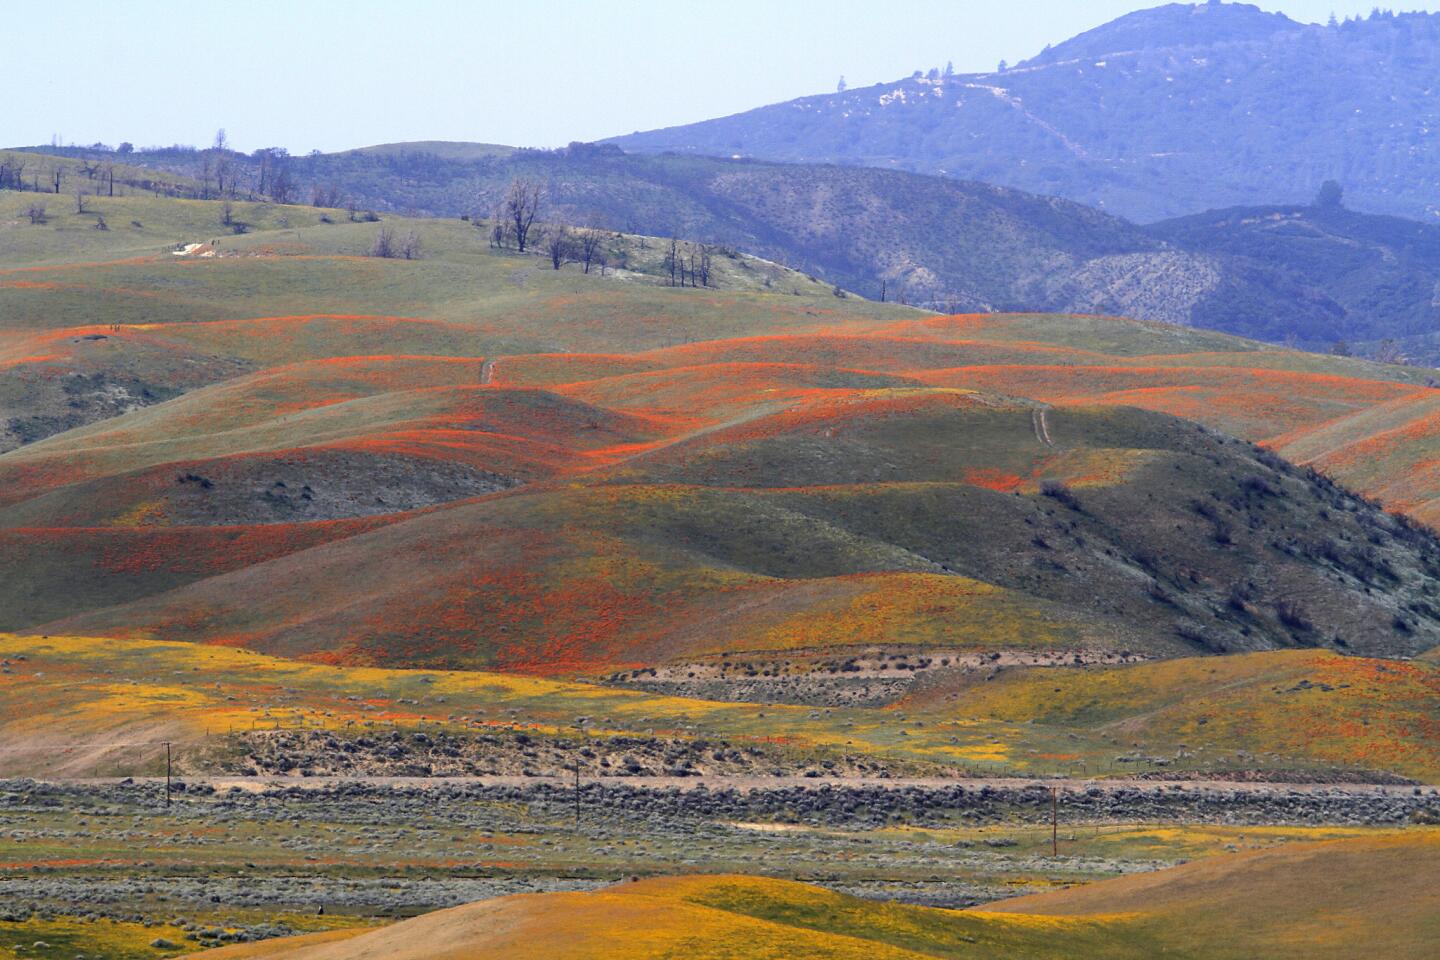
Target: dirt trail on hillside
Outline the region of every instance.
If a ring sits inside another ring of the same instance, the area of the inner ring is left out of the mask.
[[[1046,409],[1038,408],[1032,411],[1032,424],[1036,438],[1039,442],[1048,447],[1054,447],[1048,428]]]

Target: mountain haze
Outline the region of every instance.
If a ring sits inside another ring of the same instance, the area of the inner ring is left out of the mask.
[[[611,141],[630,151],[691,153],[875,166],[987,181],[1038,193],[1058,195],[1145,222],[1216,207],[1308,200],[1325,179],[1340,179],[1361,209],[1417,218],[1435,216],[1440,154],[1435,148],[1440,115],[1433,92],[1440,75],[1440,14],[1381,14],[1331,27],[1301,24],[1246,4],[1172,4],[1128,15],[1056,46],[1004,72],[945,76],[939,72],[782,103],[695,124],[616,137]]]

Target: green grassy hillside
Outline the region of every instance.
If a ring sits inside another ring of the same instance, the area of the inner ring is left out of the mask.
[[[1430,288],[1437,277],[1431,227],[1388,218],[1290,208],[1283,216],[1302,236],[1269,229],[1275,211],[1261,208],[1199,218],[1198,225],[1164,224],[1146,229],[1076,204],[979,183],[853,166],[790,165],[687,156],[637,156],[581,144],[557,151],[517,150],[482,144],[417,142],[288,160],[293,176],[330,198],[342,194],[361,207],[445,216],[484,215],[495,207],[512,177],[527,176],[547,184],[546,215],[573,223],[696,239],[755,252],[855,290],[947,310],[1033,310],[1118,314],[1225,329],[1278,341],[1292,337],[1325,350],[1338,339],[1360,342],[1413,334],[1426,327]],[[141,156],[158,168],[199,173],[214,154],[168,150]],[[235,153],[227,161],[255,177],[255,158]],[[1214,224],[1217,216],[1233,217],[1239,225]]]

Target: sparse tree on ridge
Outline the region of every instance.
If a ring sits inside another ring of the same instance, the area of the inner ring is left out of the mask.
[[[491,223],[489,236],[490,246],[495,249],[502,249],[508,246],[509,234],[509,226],[504,220],[497,218]]]
[[[713,248],[707,244],[699,244],[698,249],[692,247],[691,258],[691,278],[692,286],[698,285],[709,288],[713,254]]]
[[[1316,208],[1334,210],[1343,207],[1343,189],[1338,181],[1332,179],[1324,182],[1317,193],[1314,204]]]
[[[1399,345],[1392,338],[1384,338],[1376,349],[1375,360],[1380,363],[1389,364],[1405,364],[1407,359]]]
[[[537,217],[545,196],[544,188],[539,180],[521,177],[511,181],[501,208],[501,219],[506,221],[511,230],[520,253],[526,252],[531,229]]]
[[[847,83],[843,74],[841,75],[838,81],[836,88],[836,92],[844,92],[847,88]]]
[[[270,195],[273,201],[280,204],[286,204],[291,201],[294,188],[294,182],[289,172],[287,165],[281,162],[272,177]]]
[[[547,236],[546,248],[551,260],[553,269],[558,271],[571,257],[571,239],[567,228],[562,224],[554,227]]]
[[[259,162],[257,192],[262,196],[268,196],[277,203],[287,203],[295,185],[288,171],[289,152],[280,146],[257,150],[254,155]]]
[[[0,162],[0,187],[12,187],[17,190],[24,190],[23,174],[28,162],[17,156],[10,160]]]
[[[676,286],[677,269],[683,271],[683,264],[679,255],[678,244],[678,239],[672,236],[664,261],[668,274],[669,286]],[[683,285],[683,272],[680,285]]]
[[[396,247],[393,230],[389,227],[382,227],[372,243],[369,253],[371,257],[390,259],[396,257]]]
[[[339,188],[333,185],[321,186],[317,184],[311,190],[311,206],[322,208],[338,208],[341,204],[341,194]]]
[[[589,274],[592,266],[601,255],[601,251],[604,235],[601,230],[591,227],[580,231],[578,235],[581,261],[583,265],[583,272]]]

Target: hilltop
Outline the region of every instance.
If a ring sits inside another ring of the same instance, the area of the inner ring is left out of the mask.
[[[1193,214],[1201,210],[1267,202],[1304,202],[1328,179],[1341,179],[1360,209],[1417,218],[1434,216],[1435,153],[1424,148],[1437,119],[1430,91],[1440,47],[1440,15],[1379,13],[1332,27],[1299,24],[1245,3],[1173,4],[1129,15],[1052,48],[1029,61],[991,73],[945,75],[937,69],[892,82],[767,106],[728,117],[612,139],[628,151],[753,157],[779,161],[857,164],[981,180],[1042,194],[1054,194],[1141,221]]]

